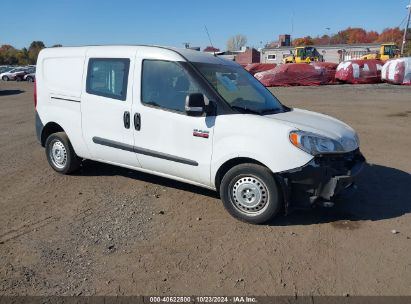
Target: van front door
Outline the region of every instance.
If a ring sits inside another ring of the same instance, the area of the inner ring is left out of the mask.
[[[92,53],[89,52],[86,59],[87,75],[81,100],[82,122],[83,135],[90,153],[93,159],[110,163],[135,167],[140,167],[139,163],[133,150],[134,140],[133,134],[134,129],[131,125],[132,91],[132,84],[133,70],[135,51],[127,50],[115,52],[114,57],[110,58],[105,57],[101,50],[93,50]]]
[[[136,81],[141,84],[140,90],[135,90],[135,100],[133,110],[133,117],[135,124],[135,149],[138,158],[143,168],[161,174],[195,182],[206,186],[210,186],[210,167],[212,152],[212,141],[215,117],[204,115],[200,117],[187,116],[185,112],[185,100],[187,95],[191,93],[204,93],[187,70],[186,63],[180,62],[157,60],[141,59],[136,61],[137,70],[142,71],[136,77]]]

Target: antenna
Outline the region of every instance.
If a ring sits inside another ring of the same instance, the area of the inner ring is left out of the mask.
[[[206,32],[209,39],[209,41],[211,45],[211,46],[213,49],[214,56],[216,56],[215,49],[211,40],[211,38],[209,34],[209,32],[206,25],[204,25],[205,29]]]

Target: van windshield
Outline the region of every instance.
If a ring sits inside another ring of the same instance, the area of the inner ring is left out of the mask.
[[[216,64],[202,63],[193,63],[196,67],[204,76],[226,102],[234,109],[247,113],[252,113],[262,115],[280,113],[287,111],[288,109],[281,104],[278,99],[274,96],[256,79],[253,76],[240,66],[232,66]]]

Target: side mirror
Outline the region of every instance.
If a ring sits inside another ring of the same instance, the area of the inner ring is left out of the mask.
[[[200,93],[194,93],[187,95],[185,103],[185,110],[188,116],[202,116],[205,111],[206,111],[206,107],[207,107],[205,102],[204,95]]]

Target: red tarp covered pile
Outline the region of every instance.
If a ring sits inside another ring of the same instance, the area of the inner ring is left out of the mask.
[[[324,69],[323,74],[324,75],[323,84],[334,84],[338,83],[335,78],[336,70],[338,66],[338,64],[329,62],[312,62],[311,65],[319,67]]]
[[[329,83],[329,76],[326,68],[320,65],[308,64],[283,64],[271,70],[266,71],[258,73],[254,75],[262,84],[268,87],[271,86],[316,86]]]
[[[383,62],[379,60],[370,59],[372,60],[355,60],[347,61],[343,62],[338,65],[336,73],[335,78],[340,81],[353,84],[366,84],[377,83],[381,82],[381,73]]]
[[[411,57],[405,57],[407,58],[402,58],[391,60],[386,62],[383,67],[381,76],[382,80],[391,83],[396,84],[411,85]]]
[[[253,75],[259,72],[266,71],[272,69],[273,69],[278,65],[274,64],[273,64],[255,63],[251,64],[249,64],[245,66],[245,69],[250,73]]]

